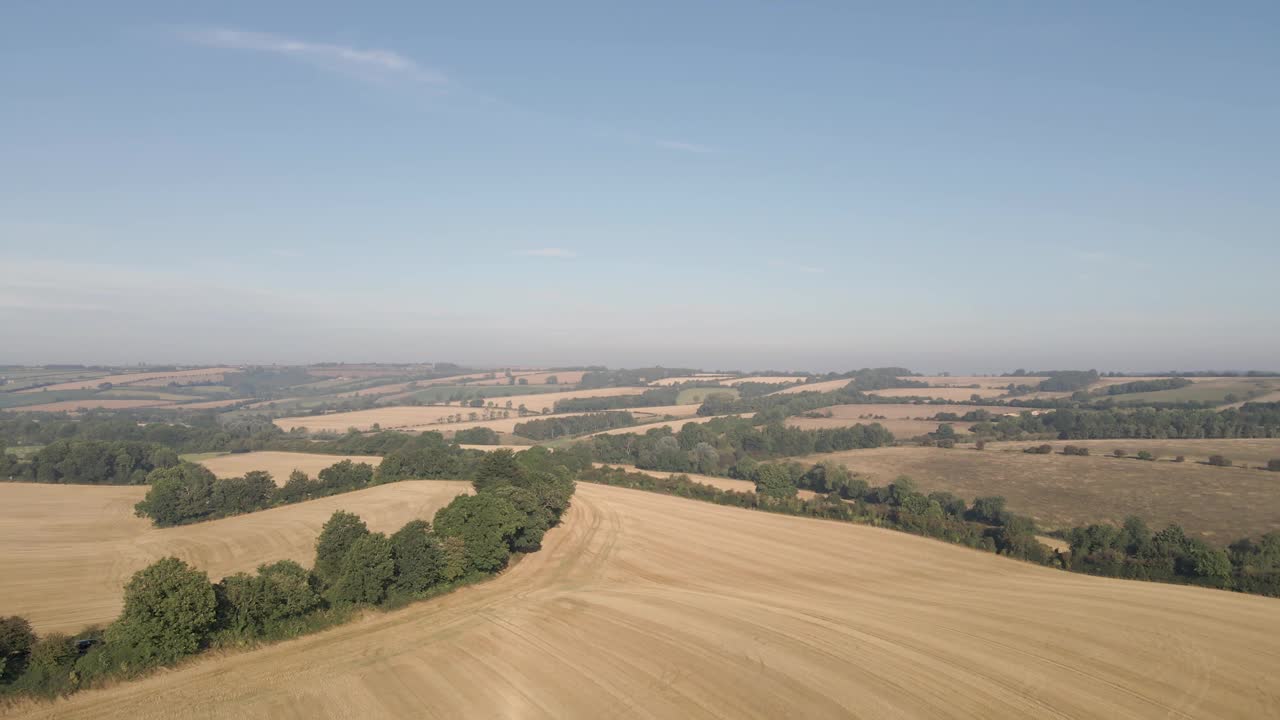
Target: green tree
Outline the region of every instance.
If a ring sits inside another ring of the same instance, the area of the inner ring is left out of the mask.
[[[327,599],[336,604],[376,604],[385,598],[387,589],[395,578],[396,568],[391,541],[382,533],[368,533],[357,539],[343,557],[338,578],[328,592]]]
[[[761,495],[778,499],[794,497],[797,493],[797,489],[785,467],[776,464],[764,463],[757,467],[755,473],[756,492]]]
[[[422,520],[412,520],[391,536],[391,542],[395,567],[395,587],[399,590],[410,593],[419,593],[428,589],[442,580],[444,558],[439,544],[431,532],[430,524]]]
[[[473,484],[477,492],[503,485],[518,483],[522,476],[521,469],[515,455],[511,450],[503,448],[486,453],[485,457],[480,461]]]
[[[0,682],[10,680],[20,672],[22,661],[36,641],[36,637],[28,620],[19,616],[0,617]]]
[[[310,574],[298,562],[283,560],[272,564],[260,566],[256,575],[240,573],[224,578],[215,588],[218,604],[219,626],[238,634],[250,636],[264,634],[281,621],[309,613],[320,605],[321,599],[312,586]]]
[[[203,466],[185,462],[175,467],[154,470],[147,476],[151,487],[144,499],[134,507],[138,515],[150,517],[156,525],[163,527],[191,522],[208,516],[213,510],[212,500],[215,475]]]
[[[490,493],[482,493],[471,496],[459,496],[448,505],[437,512],[433,525],[435,532],[442,537],[452,536],[459,537],[464,541],[469,568],[482,572],[495,572],[505,566],[510,553],[511,542],[524,525],[526,517],[508,500]]]
[[[131,647],[131,656],[143,665],[166,664],[197,651],[205,641],[217,618],[215,593],[206,573],[192,568],[177,558],[167,556],[133,575],[124,592],[124,608],[119,620],[111,626],[116,641],[122,641]]]
[[[361,518],[354,514],[339,510],[335,512],[325,524],[317,540],[314,570],[317,577],[326,585],[332,585],[340,576],[344,557],[357,540],[369,534],[369,530]]]
[[[525,517],[521,527],[511,538],[511,549],[522,552],[530,552],[539,549],[544,535],[556,518],[543,503],[537,493],[525,487],[505,486],[493,490],[494,494],[511,502]]]
[[[78,654],[75,644],[71,637],[60,633],[52,633],[40,638],[32,647],[24,674],[17,682],[20,689],[39,694],[52,695],[68,690],[72,684],[72,673]]]

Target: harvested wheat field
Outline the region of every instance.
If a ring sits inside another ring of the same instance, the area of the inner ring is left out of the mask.
[[[321,526],[336,509],[358,513],[374,531],[394,531],[412,518],[433,518],[435,511],[461,493],[470,492],[470,483],[458,481],[405,481],[224,519],[167,529],[153,528],[148,519],[135,517],[132,506],[146,494],[146,487],[126,487],[0,483],[0,545],[8,549],[0,557],[0,606],[5,614],[25,615],[40,632],[59,631],[74,632],[91,623],[105,623],[115,618],[121,609],[122,589],[134,572],[167,555],[176,556],[207,572],[214,581],[234,572],[249,571],[266,562],[290,558],[310,567],[314,557],[314,545]]]
[[[789,394],[796,394],[804,392],[831,392],[842,389],[852,382],[852,378],[841,378],[843,379],[814,382],[786,388],[770,393],[774,395]]]
[[[898,379],[927,383],[933,387],[967,387],[975,384],[983,388],[997,388],[1002,390],[1011,384],[1036,386],[1041,382],[1048,379],[1046,376],[906,376],[902,376]]]
[[[683,475],[692,481],[725,490],[741,492],[755,492],[755,485],[753,481],[693,473],[674,473],[666,471],[642,469],[633,465],[617,464],[593,463],[598,467],[610,467],[624,470],[628,472],[639,473],[661,478],[667,478],[673,475]],[[797,496],[803,499],[808,499],[818,496],[814,491],[801,489],[797,491]]]
[[[712,383],[734,378],[736,376],[725,374],[706,374],[702,375],[675,377],[659,378],[648,383],[652,386],[668,386],[677,384],[694,382],[705,383]]]
[[[919,420],[932,422],[935,426],[941,422],[952,422],[932,420],[939,413],[945,412],[963,416],[969,412],[983,410],[997,416],[1007,413],[1017,415],[1017,409],[994,406],[967,405],[953,404],[944,405],[901,403],[875,403],[873,404],[859,404],[837,405],[821,408],[813,412],[825,416],[828,412],[833,419],[856,420],[867,422],[878,420]],[[804,416],[796,416],[797,420]]]
[[[250,652],[200,659],[153,677],[26,708],[28,717],[163,719],[181,716],[255,718],[869,718],[1257,718],[1273,716],[1280,705],[1280,659],[1272,641],[1280,631],[1280,603],[1273,599],[1196,588],[1074,575],[896,532],[862,526],[774,515],[616,488],[581,484],[562,526],[548,534],[544,548],[492,581],[394,612],[369,614],[360,622]]]
[[[259,451],[255,452],[226,454],[199,461],[219,478],[242,477],[248,472],[261,470],[269,472],[278,485],[287,481],[289,474],[296,469],[301,470],[314,479],[320,471],[344,460],[372,465],[376,468],[383,461],[381,456],[336,455],[273,451]]]
[[[875,485],[884,485],[905,474],[923,491],[949,491],[970,501],[977,496],[1004,495],[1011,511],[1033,517],[1045,530],[1059,529],[1095,522],[1121,522],[1126,515],[1135,514],[1157,528],[1173,522],[1215,544],[1224,545],[1242,537],[1280,529],[1280,494],[1277,490],[1277,474],[1261,470],[1212,467],[1195,463],[1151,462],[1095,456],[1031,455],[1021,452],[979,451],[963,446],[950,450],[928,447],[887,447],[805,456],[799,462],[839,461]]]
[[[415,428],[443,423],[450,415],[461,414],[465,419],[473,412],[483,415],[485,408],[473,408],[456,405],[432,405],[428,406],[393,406],[364,410],[317,415],[279,418],[274,421],[276,425],[287,431],[300,427],[316,432],[328,431],[343,432],[352,427],[362,430],[370,430],[375,423],[384,429]],[[545,409],[552,409],[557,400],[641,394],[645,388],[631,387],[620,387],[511,396],[493,399],[498,407],[489,409],[504,410],[509,400],[514,408],[524,405],[528,411],[537,413]]]
[[[222,400],[213,400],[182,404],[174,407],[174,409],[191,410],[214,409],[231,406],[245,402],[245,399],[226,399]]]
[[[721,380],[720,383],[726,385],[735,385],[743,383],[786,384],[803,381],[807,376],[748,376],[746,377],[739,377]]]
[[[931,398],[950,401],[969,401],[975,394],[983,399],[996,397],[1004,395],[1007,391],[997,388],[985,388],[931,387],[929,388],[894,388],[869,391],[869,395],[882,398],[897,398],[916,397]]]
[[[60,383],[39,388],[31,388],[19,391],[23,393],[40,392],[44,390],[53,391],[87,389],[97,388],[103,383],[110,383],[115,386],[138,384],[157,384],[166,385],[172,382],[180,385],[204,382],[220,381],[226,373],[238,372],[238,368],[228,367],[215,367],[188,370],[135,373],[103,376],[90,379]]]
[[[878,423],[893,433],[896,439],[901,440],[909,439],[935,432],[941,423],[935,420],[885,419],[878,420],[831,418],[792,417],[786,420],[787,425],[807,430],[816,429],[847,427],[858,424]],[[972,423],[948,422],[962,437],[972,427]]]

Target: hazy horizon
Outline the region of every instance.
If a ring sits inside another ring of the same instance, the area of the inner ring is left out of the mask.
[[[65,10],[37,3],[10,7],[0,31],[6,113],[0,114],[0,324],[6,331],[0,362],[178,363],[442,360],[490,364],[839,369],[888,364],[960,372],[1059,367],[1135,370],[1280,368],[1280,326],[1272,290],[1280,256],[1280,84],[1279,5],[1260,3],[1209,15],[1193,4],[1126,8],[1109,4],[886,7],[653,4],[630,8],[565,5],[492,9],[400,7],[396,12],[355,14],[298,4],[221,3],[215,11],[127,2]]]

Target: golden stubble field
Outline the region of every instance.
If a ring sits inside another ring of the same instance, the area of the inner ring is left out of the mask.
[[[548,534],[544,548],[492,581],[394,612],[370,614],[353,624],[250,652],[201,659],[146,679],[19,710],[19,716],[53,718],[543,718],[1103,718],[1272,718],[1280,705],[1280,659],[1273,642],[1280,630],[1280,603],[1273,599],[1196,588],[1074,575],[888,530],[761,513],[610,487],[582,484],[562,526]]]
[[[978,451],[967,445],[951,449],[910,446],[875,448],[805,456],[798,462],[840,462],[874,485],[884,485],[905,474],[923,491],[949,491],[971,502],[976,496],[1003,495],[1011,511],[1031,516],[1046,530],[1059,529],[1095,522],[1122,522],[1125,515],[1136,514],[1155,528],[1177,522],[1188,532],[1222,545],[1248,535],[1257,535],[1280,528],[1280,478],[1277,473],[1251,469],[1213,467],[1193,462],[1151,462],[1094,455],[1085,457],[1025,454],[1020,448],[1039,443],[1018,443],[1015,449]],[[1068,442],[1052,443],[1058,450]]]
[[[214,581],[228,574],[255,569],[259,564],[289,558],[309,567],[314,559],[314,544],[322,525],[336,509],[358,513],[374,531],[392,532],[414,518],[431,519],[436,511],[461,493],[470,492],[470,483],[458,481],[404,481],[340,495],[194,525],[163,529],[154,528],[147,519],[133,516],[133,505],[144,497],[147,487],[59,485],[0,483],[0,580],[0,613],[26,616],[40,632],[74,632],[91,623],[108,623],[120,613],[123,587],[133,573],[163,556],[174,555],[207,572]]]
[[[228,454],[200,460],[200,464],[205,466],[220,478],[243,477],[247,472],[260,470],[269,472],[278,485],[283,485],[292,471],[296,469],[301,470],[314,479],[320,471],[346,459],[356,463],[367,463],[375,468],[383,461],[381,456],[336,455],[273,451],[256,451],[258,452]]]
[[[276,425],[287,431],[300,427],[316,432],[326,431],[343,432],[352,427],[362,430],[370,430],[375,423],[384,429],[420,429],[425,426],[442,424],[443,419],[459,413],[465,418],[472,412],[483,414],[483,408],[472,408],[455,405],[431,405],[427,406],[394,406],[347,412],[279,418],[274,421]],[[620,395],[635,395],[644,392],[646,388],[634,387],[619,387],[511,396],[491,399],[503,411],[508,401],[512,402],[511,419],[518,421],[514,408],[524,405],[529,412],[539,413],[544,409],[552,409],[556,401],[574,398],[610,397]],[[469,425],[453,424],[451,430],[478,425],[478,421]]]

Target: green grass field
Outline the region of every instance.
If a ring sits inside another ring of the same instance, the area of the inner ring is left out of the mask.
[[[740,391],[735,388],[708,387],[706,388],[691,388],[683,390],[678,394],[676,404],[699,404],[705,401],[706,397],[712,394],[720,394],[729,395],[736,399],[740,396]]]
[[[1227,378],[1196,382],[1184,388],[1151,392],[1119,394],[1108,398],[1120,404],[1135,405],[1155,403],[1198,402],[1221,404],[1229,402],[1227,395],[1235,395],[1237,400],[1243,400],[1252,395],[1260,395],[1280,388],[1280,381],[1270,378]]]
[[[35,454],[37,452],[45,446],[42,445],[29,445],[25,446],[15,446],[5,448],[5,454],[10,454],[15,455],[20,458],[25,458]]]

